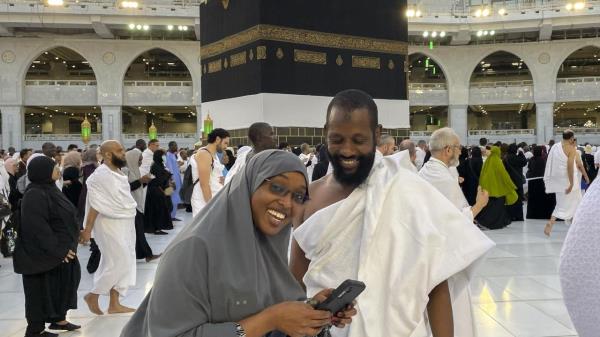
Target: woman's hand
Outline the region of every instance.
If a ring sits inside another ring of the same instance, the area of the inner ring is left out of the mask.
[[[91,233],[92,232],[85,229],[80,232],[79,244],[80,243],[86,245],[91,239]]]
[[[63,261],[64,263],[68,263],[72,260],[74,260],[76,256],[76,253],[71,250],[69,250],[66,256]]]
[[[343,328],[352,322],[352,317],[357,314],[357,310],[355,309],[356,301],[353,301],[353,303],[347,306],[344,310],[337,313],[333,316],[331,324],[339,328]],[[320,303],[326,300],[332,293],[334,289],[324,289],[315,295],[314,298],[316,300]]]
[[[313,309],[310,305],[302,302],[283,302],[267,309],[271,315],[275,330],[285,333],[291,337],[295,337],[314,336],[318,334],[325,325],[331,324],[331,313],[325,311]]]

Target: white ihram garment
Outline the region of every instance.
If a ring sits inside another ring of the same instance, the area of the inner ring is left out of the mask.
[[[367,181],[347,198],[316,213],[294,232],[295,238],[311,262],[304,279],[309,298],[324,288],[334,288],[347,279],[358,279],[368,286],[358,299],[358,313],[350,326],[344,329],[332,329],[332,336],[365,337],[397,336],[410,337],[428,336],[428,326],[425,313],[429,294],[437,285],[453,276],[459,276],[451,291],[454,296],[467,290],[469,279],[476,263],[494,244],[462,215],[442,194],[409,169],[410,162],[407,150],[377,161]]]
[[[232,180],[235,175],[244,170],[245,166],[246,166],[247,156],[252,150],[252,147],[244,146],[238,150],[236,160],[234,164],[228,172],[224,184],[226,185]]]
[[[203,196],[199,180],[199,175],[197,163],[195,157],[200,152],[198,151],[191,159],[190,164],[192,168],[192,174],[193,182],[199,181],[194,186],[193,192],[191,197],[192,213],[194,218],[200,212],[209,201],[206,201]],[[219,180],[222,175],[224,165],[221,164],[217,156],[213,156],[213,161],[212,168],[209,179],[209,184],[211,192],[213,198],[224,186],[220,184]]]
[[[95,294],[108,294],[111,289],[115,289],[120,295],[125,295],[129,287],[135,285],[136,277],[136,255],[135,248],[136,234],[135,229],[136,203],[131,194],[127,176],[119,172],[112,171],[107,165],[102,165],[87,179],[86,184],[88,189],[86,205],[86,221],[90,206],[99,212],[93,228],[93,236],[101,252],[101,259],[97,270],[94,274],[94,285],[91,292]]]
[[[551,148],[546,164],[544,176],[544,180],[546,188],[546,193],[555,193],[556,197],[556,206],[551,216],[564,220],[568,223],[573,219],[578,206],[582,199],[581,184],[581,174],[575,165],[575,162],[571,163],[567,163],[568,158],[563,149],[562,144],[557,144]],[[573,165],[573,187],[570,193],[566,195],[565,191],[568,187],[569,183],[567,175],[567,164]]]

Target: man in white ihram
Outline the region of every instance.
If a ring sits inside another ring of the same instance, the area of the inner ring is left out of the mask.
[[[136,310],[120,305],[119,296],[125,295],[129,287],[135,285],[136,275],[136,255],[135,248],[136,236],[135,227],[136,203],[132,196],[127,176],[121,172],[121,168],[126,166],[125,150],[119,142],[112,140],[103,142],[100,149],[104,162],[86,181],[88,191],[86,204],[85,227],[81,234],[80,242],[85,243],[89,241],[92,234],[102,254],[98,268],[94,274],[92,290],[84,298],[91,312],[98,315],[102,315],[103,311],[99,307],[98,300],[100,295],[111,295],[108,310],[108,314],[132,312]]]
[[[429,148],[431,152],[431,157],[418,174],[439,191],[451,202],[469,219],[470,223],[465,222],[465,226],[473,226],[473,220],[488,203],[489,197],[488,192],[479,187],[475,205],[471,207],[468,203],[456,178],[449,168],[458,166],[461,148],[459,136],[451,128],[442,128],[432,134],[429,144]],[[465,274],[461,273],[454,276],[448,280],[451,295],[454,318],[455,336],[464,337],[476,335],[471,306],[471,296],[469,287],[464,287],[462,292],[452,291],[455,283],[462,284],[469,283],[469,278],[464,278]]]

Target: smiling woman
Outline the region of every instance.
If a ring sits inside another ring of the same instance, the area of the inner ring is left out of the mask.
[[[178,236],[164,254],[157,271],[154,286],[123,331],[121,337],[146,336],[204,336],[208,337],[263,336],[275,330],[291,336],[316,335],[322,327],[331,323],[341,326],[349,323],[356,310],[350,308],[342,318],[331,318],[330,313],[316,310],[302,301],[307,296],[288,269],[287,257],[292,219],[301,212],[307,193],[307,178],[305,166],[291,153],[267,149],[251,159],[242,173],[238,174],[219,192]],[[325,290],[315,297],[323,301],[330,291]]]

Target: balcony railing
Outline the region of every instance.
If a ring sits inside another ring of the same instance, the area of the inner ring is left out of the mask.
[[[521,135],[519,136],[527,135],[531,136],[535,135],[535,129],[509,129],[505,130],[468,130],[468,136],[514,136]]]
[[[410,137],[430,137],[434,131],[410,131]]]
[[[26,80],[26,86],[96,86],[97,84],[96,80]]]
[[[591,83],[600,84],[600,77],[578,77],[574,78],[561,78],[557,79],[557,84],[570,84],[575,85],[585,83]]]
[[[193,81],[125,81],[123,86],[130,87],[185,87],[193,87]]]
[[[410,83],[409,86],[409,90],[447,90],[447,86],[446,83]]]
[[[514,81],[505,81],[483,82],[471,82],[470,87],[473,88],[495,88],[516,87],[533,86],[533,80],[516,80]]]
[[[569,129],[573,131],[576,135],[587,134],[600,134],[600,128],[570,128],[565,127],[563,128],[555,128],[554,130],[555,134],[562,134],[564,130]]]
[[[81,134],[23,134],[23,141],[59,141],[63,140],[68,141],[81,141]],[[94,141],[98,141],[102,140],[102,134],[91,134],[90,140]]]
[[[198,136],[194,133],[159,133],[158,136],[159,139],[196,139],[197,137]],[[129,133],[125,133],[122,135],[124,140],[131,140],[144,139],[148,138],[148,134],[146,133],[139,133],[133,134]]]

